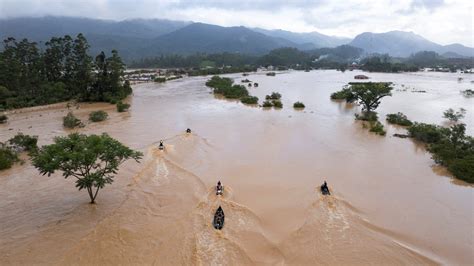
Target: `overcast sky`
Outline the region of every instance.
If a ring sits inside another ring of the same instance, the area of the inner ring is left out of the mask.
[[[46,15],[75,16],[94,18],[119,20],[135,18],[161,18],[209,23],[225,26],[239,26],[260,27],[268,29],[282,29],[299,32],[317,31],[325,34],[352,37],[360,33],[368,31],[375,32],[384,32],[392,30],[412,31],[440,44],[460,43],[474,47],[473,16],[473,1],[467,0],[288,0],[176,0],[20,0],[0,0],[0,18],[7,18],[23,16],[42,16]]]

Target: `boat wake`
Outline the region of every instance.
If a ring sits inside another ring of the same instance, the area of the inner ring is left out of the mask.
[[[306,220],[302,226],[281,243],[281,249],[289,264],[378,264],[382,265],[389,264],[434,264],[436,263],[419,253],[400,245],[381,230],[374,230],[375,226],[367,227],[368,221],[363,218],[358,210],[342,199],[335,196],[327,196],[319,195],[318,199],[310,206]]]

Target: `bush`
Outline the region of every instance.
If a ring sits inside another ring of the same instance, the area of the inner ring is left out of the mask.
[[[241,99],[241,101],[242,103],[247,104],[257,104],[258,102],[258,97],[252,96],[246,96]]]
[[[15,162],[19,161],[18,157],[15,151],[9,147],[2,143],[0,143],[0,170],[2,170],[10,168]]]
[[[2,114],[1,116],[0,114],[0,124],[5,123],[7,122],[8,118],[6,115]]]
[[[373,112],[363,112],[360,114],[355,114],[355,119],[358,120],[366,121],[370,122],[374,122],[378,120],[378,118],[377,113]]]
[[[456,177],[469,183],[474,183],[474,157],[472,154],[471,156],[464,158],[455,160],[451,162],[448,166],[448,170]]]
[[[431,143],[435,143],[440,141],[449,133],[449,129],[444,128],[436,125],[421,123],[415,123],[407,129],[411,137],[415,138],[415,139],[429,144]]]
[[[372,132],[382,136],[384,136],[386,135],[386,131],[384,130],[384,126],[378,121],[370,121],[370,132]]]
[[[130,104],[124,103],[120,101],[116,104],[116,107],[118,112],[123,112],[128,111],[128,110],[130,106]]]
[[[305,108],[305,105],[301,102],[297,101],[299,102],[295,102],[293,106],[295,108]]]
[[[474,90],[468,89],[460,92],[466,97],[474,97]]]
[[[392,124],[395,124],[403,126],[410,126],[413,124],[409,119],[408,121],[407,116],[400,112],[399,112],[395,114],[388,114],[386,117],[386,121]]]
[[[167,79],[163,77],[156,77],[154,80],[155,82],[162,83],[166,82]]]
[[[70,129],[83,126],[81,120],[74,116],[75,115],[71,112],[70,112],[64,117],[63,118],[63,126]]]
[[[280,97],[282,97],[280,93],[276,92],[272,92],[272,94],[270,95],[266,95],[266,100],[278,100],[282,98]]]
[[[108,118],[108,114],[104,111],[100,110],[99,111],[95,111],[90,113],[89,118],[90,121],[94,122],[98,122],[106,120]]]
[[[274,72],[269,72],[265,74],[268,76],[274,76],[277,74]]]
[[[211,79],[206,82],[206,86],[213,88],[220,88],[227,87],[231,87],[233,82],[232,81],[230,78],[222,78],[218,76],[213,76]]]
[[[272,100],[273,107],[278,108],[283,108],[283,105],[281,101],[279,100]]]
[[[464,108],[460,108],[459,111],[455,112],[452,108],[448,108],[443,114],[443,117],[453,122],[457,122],[461,119],[464,118],[466,111]]]
[[[24,135],[23,133],[19,133],[16,135],[8,141],[13,147],[19,149],[31,152],[37,150],[37,145],[38,137],[36,136]]]
[[[265,107],[272,107],[273,105],[271,101],[266,100],[266,101],[263,102],[262,106]]]

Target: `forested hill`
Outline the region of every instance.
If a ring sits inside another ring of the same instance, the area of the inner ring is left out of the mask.
[[[362,49],[364,54],[386,54],[399,57],[407,57],[420,51],[434,51],[445,57],[473,57],[474,49],[459,44],[445,45],[439,45],[411,32],[395,31],[383,33],[361,33],[352,40],[335,36],[329,36],[316,32],[298,33],[281,30],[252,29],[245,27],[223,27],[209,24],[157,19],[133,19],[120,21],[65,17],[40,17],[38,18],[22,18],[0,19],[0,38],[4,39],[11,37],[21,40],[25,38],[38,43],[38,47],[43,49],[45,44],[51,37],[68,35],[75,36],[79,33],[83,33],[91,46],[90,50],[91,54],[97,54],[103,51],[117,50],[126,63],[142,59],[172,54],[185,55],[200,53],[233,53],[260,56],[278,48],[290,47],[305,51],[321,48],[332,48],[346,44]]]

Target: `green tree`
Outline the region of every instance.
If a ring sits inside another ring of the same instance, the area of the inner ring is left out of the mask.
[[[90,100],[90,95],[91,87],[93,80],[92,73],[93,67],[92,58],[88,54],[89,45],[85,37],[80,33],[74,41],[72,52],[72,77],[74,87],[81,100]]]
[[[466,115],[466,111],[464,108],[460,108],[459,111],[455,111],[454,109],[450,108],[443,113],[443,117],[451,121],[452,122],[457,122],[461,119],[464,118],[465,113]]]
[[[71,176],[76,178],[76,186],[79,190],[86,189],[92,203],[94,203],[100,189],[113,182],[118,170],[120,164],[129,159],[133,159],[138,162],[143,156],[142,152],[135,151],[125,146],[118,141],[105,134],[88,136],[83,134],[75,133],[65,137],[56,137],[53,144],[41,147],[37,152],[32,154],[32,161],[34,166],[39,170],[42,175],[50,175],[58,171],[62,171],[64,177],[67,178]]]
[[[369,82],[367,83],[352,83],[350,87],[350,93],[348,101],[354,101],[363,106],[363,114],[368,115],[372,112],[378,107],[381,102],[382,97],[391,96],[391,91],[393,88],[390,83],[380,82],[377,83]]]

